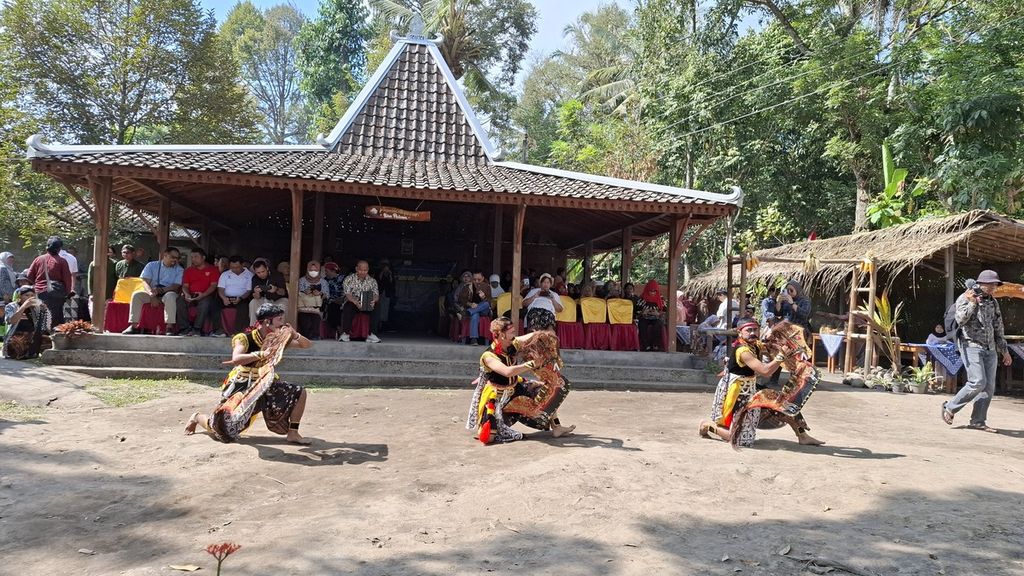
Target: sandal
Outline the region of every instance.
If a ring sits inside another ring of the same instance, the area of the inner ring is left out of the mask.
[[[946,409],[946,405],[945,402],[942,406],[942,417],[944,422],[948,425],[952,425],[954,418],[954,414]]]
[[[998,433],[997,429],[989,427],[984,424],[970,424],[966,427],[973,430],[978,430],[987,432],[992,433]]]

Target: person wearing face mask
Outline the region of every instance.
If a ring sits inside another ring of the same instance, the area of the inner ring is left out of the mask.
[[[489,282],[491,289],[491,295],[493,299],[495,299],[506,291],[501,287],[501,277],[497,274],[491,274],[489,278]]]
[[[713,403],[711,421],[702,421],[699,427],[700,436],[706,438],[716,436],[731,443],[735,434],[740,435],[735,445],[744,447],[752,445],[755,440],[762,409],[750,410],[739,429],[734,429],[733,418],[748,402],[757,391],[756,381],[758,376],[768,378],[778,370],[787,358],[783,353],[776,354],[768,363],[761,360],[768,355],[768,348],[759,340],[760,328],[759,324],[754,318],[743,318],[738,323],[738,337],[729,350],[727,368],[717,387]],[[823,444],[807,434],[807,428],[802,416],[798,413],[791,424],[800,444],[817,445]]]
[[[38,357],[41,350],[50,348],[51,344],[49,336],[52,325],[52,317],[50,311],[37,297],[33,286],[27,285],[18,288],[14,295],[15,299],[4,307],[4,319],[10,329],[4,340],[2,349],[4,358],[20,360]]]
[[[306,274],[299,279],[297,299],[298,315],[298,331],[308,338],[319,338],[320,323],[323,317],[323,308],[324,298],[331,296],[327,281],[322,277],[320,263],[314,260],[307,263]]]

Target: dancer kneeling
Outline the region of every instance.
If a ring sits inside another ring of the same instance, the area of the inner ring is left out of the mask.
[[[788,423],[796,434],[800,444],[809,445],[824,444],[807,433],[808,428],[800,410],[818,382],[818,373],[811,363],[801,327],[782,322],[774,325],[763,343],[758,338],[760,327],[752,317],[738,321],[739,336],[730,349],[725,373],[718,385],[712,410],[712,421],[703,421],[700,426],[700,436],[708,438],[713,434],[737,447],[753,445],[758,428],[771,429]],[[791,373],[790,379],[782,391],[770,389],[757,390],[756,376],[769,377],[784,365]],[[761,358],[774,353],[774,358],[766,364]]]
[[[310,444],[309,440],[301,436],[298,431],[308,394],[301,386],[287,383],[279,379],[274,367],[280,360],[286,347],[311,348],[311,342],[283,321],[284,310],[271,303],[262,304],[257,313],[257,326],[232,338],[232,359],[223,363],[235,365],[222,385],[222,400],[211,416],[198,413],[193,414],[185,430],[187,435],[193,434],[199,424],[215,439],[227,443],[236,441],[261,412],[269,431],[286,436],[287,441],[299,444]]]
[[[480,441],[486,444],[492,441],[502,443],[522,439],[523,435],[510,427],[518,421],[539,430],[551,430],[555,438],[570,433],[576,427],[560,425],[556,410],[569,392],[569,383],[561,374],[562,363],[558,354],[557,337],[547,331],[541,330],[524,336],[514,337],[515,327],[508,318],[497,318],[491,322],[492,344],[482,355],[480,361],[480,373],[469,409],[466,426],[469,430],[475,430]],[[540,381],[527,381],[520,375],[531,371],[540,377]],[[516,357],[520,352],[532,359],[516,365]]]

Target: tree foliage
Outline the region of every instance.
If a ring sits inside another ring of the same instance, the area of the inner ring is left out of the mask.
[[[291,4],[276,5],[262,12],[247,0],[234,5],[221,27],[221,36],[229,45],[241,68],[241,76],[255,101],[261,115],[260,126],[267,141],[277,144],[303,142],[307,137],[309,118],[300,86],[299,57],[296,41],[306,18]]]
[[[439,49],[456,78],[462,82],[474,107],[486,115],[491,125],[499,129],[508,124],[508,111],[515,101],[509,89],[513,84],[529,48],[529,41],[536,31],[536,11],[528,0],[370,0],[376,22],[374,26],[379,39],[394,29],[404,34],[408,31],[413,14],[420,14],[425,25],[425,33],[443,35],[443,41]],[[390,47],[389,42],[379,41],[374,43],[378,48]]]
[[[366,76],[366,45],[369,33],[368,12],[360,0],[322,0],[316,18],[306,22],[296,39],[298,50],[298,68],[301,75],[300,85],[312,115],[311,133],[328,132],[338,121]]]

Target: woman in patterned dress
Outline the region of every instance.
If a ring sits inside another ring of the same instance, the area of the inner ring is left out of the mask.
[[[185,430],[187,435],[194,434],[198,426],[202,426],[213,438],[226,443],[235,442],[254,421],[257,415],[262,414],[268,429],[276,434],[285,435],[287,441],[299,444],[310,444],[309,440],[298,434],[299,424],[304,411],[307,395],[303,387],[282,381],[271,367],[280,359],[281,347],[310,348],[312,344],[308,339],[283,322],[284,310],[271,303],[264,303],[257,312],[257,326],[250,331],[237,334],[232,339],[232,358],[224,363],[234,365],[222,386],[222,401],[211,417],[197,412],[192,415]],[[263,375],[273,380],[264,383]]]

